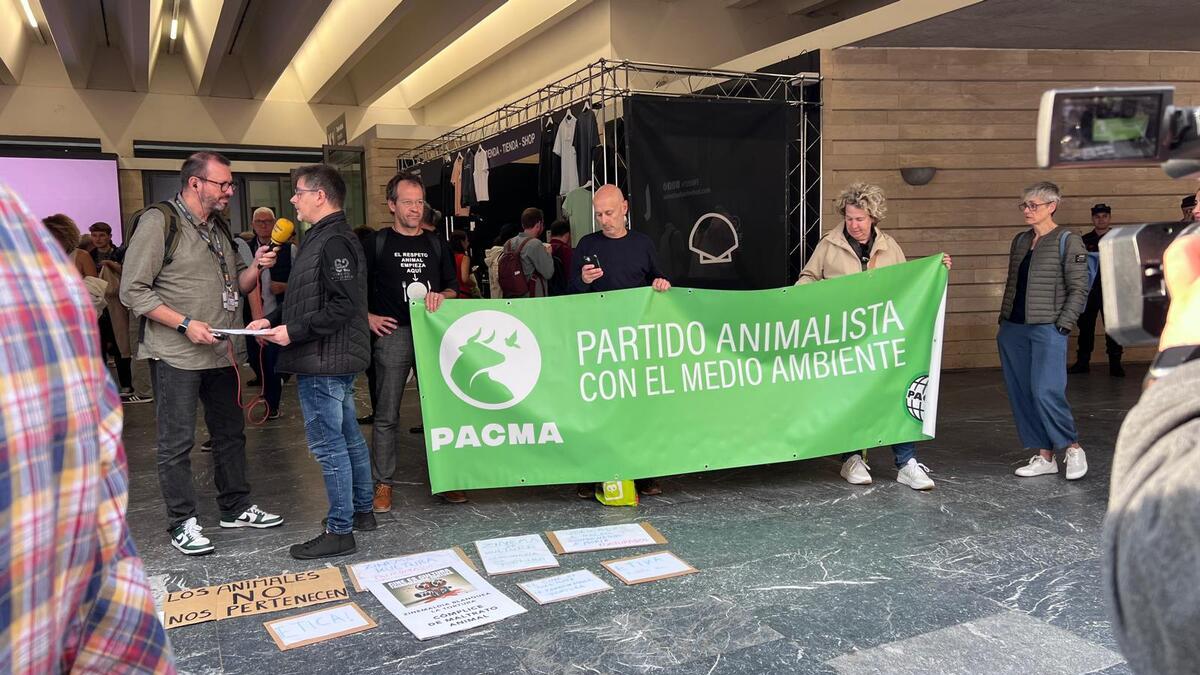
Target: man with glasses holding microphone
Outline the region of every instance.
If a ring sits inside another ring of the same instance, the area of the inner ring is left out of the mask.
[[[126,254],[120,293],[121,302],[141,318],[137,358],[150,359],[156,406],[158,471],[173,546],[186,555],[203,555],[215,549],[200,527],[189,455],[194,441],[196,408],[203,402],[206,424],[212,436],[214,471],[222,528],[269,528],[283,524],[280,516],[265,512],[252,503],[246,475],[244,420],[237,399],[237,376],[227,343],[213,331],[241,327],[241,295],[253,290],[261,270],[273,266],[277,255],[266,247],[259,247],[249,267],[240,257],[221,214],[235,190],[229,160],[217,153],[202,152],[191,155],[181,167],[181,190],[174,198],[146,208],[135,223]]]

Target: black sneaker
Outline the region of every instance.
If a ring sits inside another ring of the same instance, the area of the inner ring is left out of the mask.
[[[269,420],[275,420],[280,419],[281,415],[281,411],[277,409],[272,411],[268,415],[266,419]]]
[[[372,425],[374,421],[374,415],[370,414],[362,417],[357,418],[356,422],[360,425]]]
[[[356,512],[353,517],[352,524],[353,531],[372,531],[377,529],[378,525],[373,510],[366,512]],[[327,526],[328,517],[322,519],[321,524]]]
[[[357,548],[353,533],[341,535],[328,532],[324,532],[312,540],[289,547],[292,558],[304,560],[341,556],[355,553]]]
[[[209,438],[201,444],[200,448],[202,452],[213,452],[213,439]]]

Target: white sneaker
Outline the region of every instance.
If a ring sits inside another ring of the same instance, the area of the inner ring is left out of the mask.
[[[257,505],[252,505],[235,519],[229,520],[223,517],[220,522],[220,526],[224,528],[230,528],[251,527],[260,529],[274,527],[282,524],[283,520],[281,516],[265,512],[258,508]]]
[[[196,518],[192,517],[172,530],[172,545],[185,555],[201,555],[210,553],[215,549],[210,540],[203,536],[202,529]]]
[[[1031,458],[1027,465],[1021,467],[1015,470],[1015,475],[1022,477],[1031,477],[1041,475],[1058,473],[1058,466],[1056,457],[1049,460],[1044,459],[1040,453]]]
[[[910,487],[915,490],[929,490],[934,488],[934,483],[927,474],[929,470],[928,467],[917,462],[915,458],[910,458],[906,464],[900,468],[897,477],[897,481]]]
[[[872,478],[869,472],[869,467],[863,459],[861,454],[856,453],[843,463],[840,473],[843,478],[848,482],[855,485],[866,485],[872,483]]]
[[[1076,480],[1085,476],[1088,470],[1086,454],[1081,447],[1073,447],[1066,450],[1065,467],[1065,477],[1069,480]]]

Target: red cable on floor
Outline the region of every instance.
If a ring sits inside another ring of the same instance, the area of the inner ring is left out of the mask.
[[[269,405],[265,398],[265,391],[266,379],[265,374],[260,374],[260,392],[246,405],[242,405],[242,383],[239,369],[231,338],[226,338],[230,362],[234,371],[237,384],[236,404],[244,413],[246,421],[253,426],[260,426],[265,423],[271,412]],[[261,345],[258,356],[259,364],[259,373],[264,373],[263,366],[263,351],[266,347]],[[256,418],[251,411],[260,404],[263,406],[264,411],[261,417]],[[253,336],[246,336],[251,339],[258,339]]]

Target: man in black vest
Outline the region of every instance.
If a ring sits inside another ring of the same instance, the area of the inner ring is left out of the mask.
[[[1084,311],[1080,314],[1077,324],[1079,329],[1076,363],[1068,369],[1069,374],[1088,373],[1090,358],[1094,347],[1096,319],[1098,315],[1103,317],[1103,303],[1102,278],[1098,273],[1089,293]],[[1099,240],[1111,230],[1111,207],[1102,202],[1091,207],[1091,215],[1094,227],[1092,231],[1081,236],[1088,252],[1099,253]],[[1105,338],[1107,355],[1109,360],[1110,375],[1124,378],[1125,374],[1121,361],[1123,350],[1122,346],[1106,334]]]
[[[312,223],[293,263],[284,304],[270,316],[251,323],[250,328],[264,328],[278,323],[264,338],[283,347],[278,359],[277,370],[297,374],[297,388],[310,450],[321,466],[330,505],[324,531],[312,540],[292,546],[289,553],[296,559],[312,559],[351,554],[357,550],[353,530],[375,530],[376,523],[372,508],[370,453],[356,421],[353,385],[357,375],[365,370],[371,353],[367,321],[365,260],[362,247],[347,222],[342,207],[346,193],[345,183],[336,170],[328,165],[309,165],[296,170],[296,189],[291,200],[301,221]]]
[[[387,203],[394,219],[391,227],[378,230],[365,243],[369,280],[369,327],[374,336],[373,357],[376,390],[371,461],[375,489],[373,501],[374,513],[391,511],[391,495],[400,447],[398,435],[400,406],[404,389],[415,362],[408,302],[422,299],[428,312],[437,311],[444,299],[456,297],[457,278],[453,253],[444,239],[422,229],[421,222],[426,208],[424,188],[420,178],[410,173],[399,173],[391,179],[386,188]],[[442,494],[449,502],[466,501],[461,492]]]

